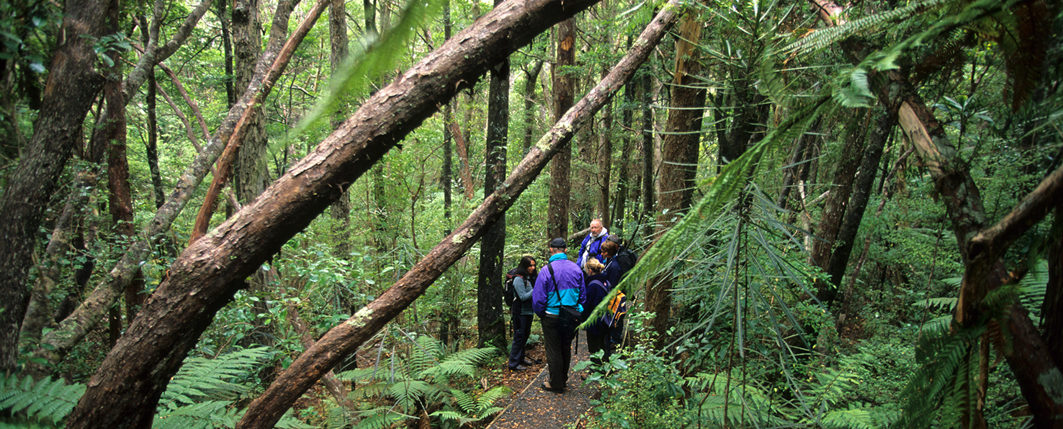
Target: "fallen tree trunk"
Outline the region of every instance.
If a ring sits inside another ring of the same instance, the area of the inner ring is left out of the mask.
[[[244,284],[244,279],[335,200],[391,148],[460,89],[470,85],[493,64],[498,62],[553,24],[593,5],[594,0],[505,2],[416,65],[389,86],[375,93],[353,116],[251,204],[188,248],[170,269],[170,277],[162,283],[134,323],[104,361],[68,422],[68,427],[149,427],[161,392],[216,313]],[[568,141],[580,122],[585,120],[623,84],[620,76],[629,77],[663,35],[663,29],[674,19],[673,4],[654,21],[653,39],[642,41],[633,50],[641,55],[628,57],[615,72],[566,115],[473,215],[383,295],[332,331],[299,358],[247,411],[239,427],[271,427],[302,392],[361,342],[410,304],[481,235],[485,227],[501,216],[544,165],[550,154]]]
[[[672,0],[647,27],[629,52],[602,81],[564,115],[512,171],[507,179],[470,214],[468,218],[381,296],[360,310],[345,322],[333,328],[285,370],[258,399],[252,402],[237,428],[271,427],[292,404],[319,378],[374,335],[386,324],[425,292],[430,285],[471,247],[496,220],[500,219],[560,149],[570,141],[572,137],[635,73],[677,18],[678,0]]]

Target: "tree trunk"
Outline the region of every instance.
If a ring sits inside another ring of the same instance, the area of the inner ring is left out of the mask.
[[[346,19],[345,0],[332,0],[329,7],[330,65],[330,70],[334,76],[349,55]],[[330,214],[334,222],[334,241],[336,245],[333,252],[339,258],[344,259],[348,257],[352,248],[351,241],[348,236],[350,232],[350,196],[348,192],[344,192],[336,202],[331,205]],[[348,112],[345,103],[341,102],[332,116],[331,124],[333,130],[338,129]]]
[[[617,185],[615,195],[614,209],[612,217],[614,221],[610,228],[610,232],[622,233],[625,222],[627,198],[629,191],[630,167],[630,151],[632,147],[632,134],[634,123],[633,107],[635,103],[635,96],[638,90],[638,79],[633,79],[625,86],[624,97],[624,107],[622,115],[622,128],[627,131],[623,133],[620,160],[617,170]],[[630,50],[630,38],[627,45]]]
[[[267,97],[270,90],[291,59],[294,49],[307,33],[316,16],[308,16],[282,50],[279,40],[271,42],[256,66],[256,78],[224,119],[211,139],[178,180],[166,203],[156,213],[154,218],[139,236],[144,237],[129,245],[129,249],[119,259],[115,266],[96,286],[92,292],[71,315],[62,321],[59,328],[48,333],[42,341],[42,346],[33,352],[36,359],[43,358],[54,364],[63,358],[87,333],[93,329],[116,299],[118,294],[134,277],[140,263],[150,252],[149,241],[164,234],[188,201],[223,149],[224,142],[228,142],[233,135],[238,122],[244,115],[248,106]],[[273,21],[273,28],[286,28],[288,15],[291,10],[279,7]]]
[[[866,143],[867,123],[857,127],[856,122],[860,121],[859,116],[865,116],[865,121],[870,119],[869,112],[853,118],[850,122],[848,140],[844,145],[833,172],[832,185],[825,201],[822,214],[814,232],[818,239],[813,241],[810,254],[811,262],[825,271],[828,267],[834,247],[838,244],[836,239],[847,210],[857,170],[861,163],[862,151]],[[836,285],[827,278],[817,278],[815,282],[817,299],[829,307],[837,294]]]
[[[502,60],[551,24],[590,6],[594,1],[533,1],[504,3],[410,69],[406,74],[368,99],[352,117],[255,200],[208,235],[191,245],[171,267],[169,278],[163,282],[119,344],[105,360],[67,423],[69,428],[150,426],[153,412],[164,387],[215,314],[242,285],[242,279],[323,211],[350,182],[362,175],[394,145],[435,111],[437,105],[472,83],[491,64]],[[482,235],[485,225],[496,220],[543,167],[547,159],[596,108],[615,92],[637,64],[647,56],[669,22],[671,6],[664,10],[615,73],[572,110],[521,164],[505,185],[488,197],[473,216],[379,298],[322,338],[250,405],[238,427],[271,427],[306,388],[404,308]]]
[[[536,111],[538,104],[538,99],[535,88],[540,73],[543,66],[543,60],[535,60],[529,69],[525,69],[524,104],[524,121],[525,127],[522,148],[522,156],[530,150],[536,129],[535,125]]]
[[[676,62],[671,101],[662,144],[658,207],[661,213],[657,217],[656,236],[660,236],[674,225],[679,219],[679,214],[690,206],[690,193],[693,189],[696,174],[702,115],[705,104],[706,88],[698,85],[696,76],[702,71],[697,44],[700,38],[702,25],[695,13],[689,12],[682,19],[676,44]],[[658,334],[657,348],[662,347],[667,341],[665,334],[670,325],[669,321],[671,312],[673,276],[670,272],[665,272],[652,281],[648,282],[646,288],[646,309],[656,315],[648,322]]]
[[[41,110],[38,117],[33,137],[23,152],[18,166],[8,181],[0,207],[0,235],[6,244],[0,247],[0,373],[10,373],[15,368],[18,351],[18,335],[30,296],[26,283],[29,270],[33,264],[32,254],[39,240],[38,230],[49,200],[73,149],[82,139],[82,123],[94,99],[104,84],[104,78],[96,69],[97,56],[93,49],[93,41],[118,31],[118,1],[88,1],[68,2],[64,8],[63,21],[55,54],[50,65]],[[118,56],[113,52],[107,52],[114,58]]]
[[[653,101],[651,88],[652,82],[652,74],[648,72],[643,75],[641,88],[642,92],[642,140],[641,144],[642,154],[642,176],[641,195],[642,199],[639,225],[647,225],[650,219],[655,218],[654,214],[655,210],[654,204],[655,200],[654,183],[654,120],[651,106]],[[653,229],[647,229],[645,235],[647,240],[652,239]],[[634,231],[635,234],[642,234],[644,231]]]
[[[610,205],[610,195],[612,148],[612,130],[613,112],[612,103],[608,103],[601,112],[601,119],[598,131],[597,148],[596,152],[597,158],[598,173],[589,183],[597,184],[599,194],[597,214],[601,219],[603,224],[612,228]],[[601,74],[603,79],[607,74],[608,70],[603,67]]]
[[[506,231],[505,217],[501,216],[493,225],[489,226],[482,239],[479,266],[477,306],[478,347],[495,346],[504,349],[506,341],[505,322],[503,307],[503,277],[505,272],[503,263]],[[508,141],[509,109],[509,62],[508,58],[490,68],[490,79],[485,157],[484,195],[490,195],[505,179]],[[495,7],[499,6],[502,0],[495,0]]]
[[[575,42],[576,28],[574,19],[567,19],[557,26],[557,47],[555,63],[551,70],[553,74],[554,108],[554,122],[558,121],[573,104],[575,88],[575,80],[564,67],[575,66]],[[551,178],[547,224],[547,236],[551,238],[566,237],[568,230],[571,164],[572,147],[563,147],[555,156],[550,169]]]
[[[147,83],[148,85],[146,97],[147,123],[148,138],[145,147],[146,156],[151,177],[154,200],[156,210],[161,208],[165,201],[165,194],[158,162],[158,133],[156,96],[157,90],[157,86],[154,74],[154,68],[149,76]]]
[[[854,192],[849,202],[840,230],[836,236],[837,247],[833,250],[826,268],[828,277],[833,287],[831,291],[839,291],[863,216],[873,190],[874,181],[885,145],[896,122],[896,118],[891,113],[886,111],[881,113],[875,126],[871,131],[871,136],[863,155],[856,182],[853,188]],[[836,297],[832,295],[820,298],[829,308]]]
[[[351,319],[335,327],[294,362],[285,373],[251,404],[237,428],[270,427],[292,403],[322,375],[322,370],[331,365],[346,351],[355,350],[425,291],[434,280],[469,249],[492,221],[504,215],[504,213],[543,169],[554,153],[564,146],[581,124],[591,119],[595,111],[633,75],[638,65],[646,59],[674,21],[677,2],[671,2],[649,25],[628,55],[614,68],[613,72],[568,112],[539,142],[520,163],[505,182],[477,208],[455,232],[442,241],[396,283],[377,299],[354,315]]]

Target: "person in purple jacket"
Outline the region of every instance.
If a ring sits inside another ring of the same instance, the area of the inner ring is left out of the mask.
[[[567,244],[563,238],[555,238],[549,242],[550,259],[547,265],[540,269],[534,286],[532,300],[533,310],[541,319],[545,352],[550,374],[549,381],[543,383],[541,388],[554,393],[563,393],[567,381],[571,358],[572,344],[586,297],[586,293],[583,272],[575,263],[569,260],[566,254]]]

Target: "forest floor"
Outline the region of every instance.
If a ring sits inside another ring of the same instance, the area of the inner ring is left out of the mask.
[[[590,401],[600,396],[600,389],[596,386],[584,384],[583,379],[587,374],[587,370],[570,372],[565,392],[561,394],[541,390],[540,385],[548,378],[543,347],[539,344],[527,350],[528,360],[537,359],[543,363],[533,365],[524,371],[509,371],[504,366],[502,372],[491,372],[498,377],[487,381],[489,385],[506,385],[513,393],[505,399],[498,401],[495,405],[506,408],[485,426],[487,429],[585,427],[584,415],[591,407]],[[585,333],[581,330],[578,340],[578,350],[574,350],[571,366],[573,368],[580,362],[588,359]]]

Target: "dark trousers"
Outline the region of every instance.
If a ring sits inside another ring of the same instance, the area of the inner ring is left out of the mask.
[[[512,316],[513,340],[509,355],[508,368],[516,368],[520,363],[525,360],[525,347],[530,334],[532,319],[532,315],[520,315],[518,310],[513,312]]]
[[[600,334],[593,334],[589,331],[586,331],[588,348],[591,358],[592,363],[596,365],[600,365],[602,361],[608,362],[611,352],[610,340],[611,334],[610,330],[606,329]],[[597,359],[593,357],[599,350],[604,350],[603,359]]]
[[[550,387],[556,389],[564,389],[567,381],[570,365],[574,332],[570,330],[569,324],[563,322],[558,316],[546,315],[541,320],[545,352],[550,374],[549,379]]]

